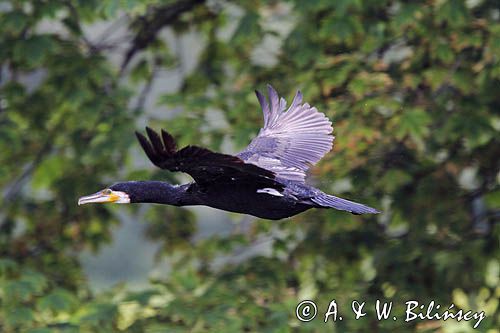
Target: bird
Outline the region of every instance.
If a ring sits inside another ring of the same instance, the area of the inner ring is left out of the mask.
[[[306,171],[332,149],[334,140],[332,122],[314,107],[302,101],[303,97],[301,92],[297,91],[288,109],[286,102],[271,85],[267,85],[268,95],[267,99],[259,90],[255,92],[263,112],[264,124],[257,135],[243,151],[234,155],[219,153],[192,144],[178,150],[174,137],[162,128],[159,133],[146,126],[146,136],[136,131],[137,139],[148,158],[156,167],[173,172],[182,172],[190,175],[194,181],[185,184],[175,185],[160,181],[132,181],[120,182],[91,195],[80,197],[77,205],[93,203],[152,203],[179,206],[203,205],[227,211],[255,216],[263,219],[278,220],[296,215],[312,208],[331,208],[355,214],[376,214],[381,212],[371,207],[328,194],[306,183]]]

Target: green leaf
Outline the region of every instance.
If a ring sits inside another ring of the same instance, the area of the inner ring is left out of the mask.
[[[366,95],[376,93],[374,92],[382,91],[389,88],[393,83],[392,79],[385,73],[371,73],[363,71],[357,74],[349,83],[348,88],[355,97],[359,99]]]
[[[34,315],[33,311],[29,308],[22,306],[18,306],[16,307],[10,307],[3,311],[5,323],[7,327],[15,328],[28,326],[32,323],[34,319]]]
[[[406,184],[412,180],[412,177],[406,172],[402,170],[396,169],[392,169],[387,171],[384,175],[379,181],[382,186],[383,186],[385,191],[389,193],[392,193],[399,189]]]
[[[9,281],[2,287],[4,295],[6,301],[17,302],[28,301],[35,292],[35,290],[32,285],[28,282],[24,281]]]
[[[439,43],[435,52],[438,59],[439,59],[445,64],[450,64],[455,60],[455,56],[453,52],[448,43]]]
[[[447,0],[443,2],[441,7],[436,11],[437,17],[439,19],[442,21],[446,21],[453,27],[459,27],[464,25],[467,21],[469,19],[467,9],[465,5],[464,0]]]
[[[62,312],[69,312],[73,310],[77,304],[77,299],[73,294],[66,290],[58,288],[50,292],[49,294],[42,297],[37,301],[37,308],[43,311],[50,311],[56,314]]]
[[[394,17],[391,22],[395,36],[399,36],[403,35],[408,32],[411,33],[415,33],[419,30],[416,28],[420,26],[420,19],[425,16],[423,12],[426,10],[426,7],[417,5],[416,3],[407,3],[401,2],[396,9],[396,13]]]
[[[249,11],[242,17],[232,37],[230,42],[238,45],[244,46],[243,43],[247,43],[247,47],[251,46],[250,42],[258,37],[262,30],[259,23],[260,17],[256,12]]]
[[[124,301],[129,302],[136,302],[140,304],[142,306],[146,306],[149,302],[152,296],[158,295],[158,291],[154,290],[147,290],[145,291],[139,292],[135,292],[128,295],[124,300]]]
[[[103,14],[104,12],[105,17],[110,18],[112,18],[116,16],[116,14],[120,7],[120,0],[106,0],[101,3]]]
[[[91,303],[86,305],[78,311],[74,317],[77,323],[79,323],[96,327],[105,323],[107,325],[111,324],[118,314],[118,310],[116,305],[107,303]]]
[[[401,139],[409,134],[414,140],[420,141],[429,134],[428,126],[431,122],[431,118],[426,112],[426,111],[420,108],[412,108],[414,109],[404,110],[399,120],[395,134],[397,138]]]
[[[2,258],[0,258],[0,276],[5,277],[6,275],[15,271],[18,269],[18,266],[16,262],[10,259]]]
[[[434,67],[434,68],[424,71],[423,75],[427,82],[431,87],[433,91],[437,90],[450,79],[451,73],[449,70],[442,68],[438,67]]]
[[[65,162],[62,156],[58,155],[53,155],[43,160],[34,173],[32,182],[33,186],[37,189],[50,187],[56,180],[59,176],[59,170],[61,169]]]
[[[494,208],[500,206],[500,190],[496,190],[485,194],[484,197],[484,199],[487,205],[493,209]]]
[[[10,12],[0,14],[0,31],[6,34],[10,33],[13,34],[18,34],[22,32],[25,28],[29,21],[29,17],[26,14],[19,10],[15,10]]]
[[[20,281],[24,282],[29,283],[34,291],[34,292],[39,293],[43,291],[47,286],[48,282],[46,277],[42,274],[33,270],[29,269],[25,269],[22,273]]]
[[[151,67],[149,63],[146,59],[142,59],[137,65],[135,65],[130,74],[131,80],[136,83],[147,79],[151,76]]]
[[[353,37],[358,34],[363,32],[363,28],[359,21],[355,16],[349,15],[337,17],[327,20],[325,20],[325,24],[320,28],[319,33],[322,38],[335,40],[341,42],[351,42]]]
[[[52,329],[48,328],[33,328],[26,331],[28,333],[53,333],[54,331]],[[63,331],[66,332],[66,331],[67,330]]]
[[[36,35],[30,37],[26,39],[18,40],[15,44],[13,50],[13,55],[15,60],[24,63],[29,67],[37,67],[41,65],[49,54],[53,51],[54,44],[51,37],[47,35]]]
[[[339,66],[335,66],[333,69],[328,71],[326,77],[324,81],[325,86],[327,89],[331,89],[336,88],[340,86],[345,82],[356,67],[356,65],[351,62],[345,62]]]

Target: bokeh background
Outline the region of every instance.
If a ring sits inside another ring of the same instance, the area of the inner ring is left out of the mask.
[[[499,332],[500,322],[500,186],[500,5],[496,0],[362,1],[293,1],[155,0],[23,1],[0,1],[0,331],[5,332],[350,332]],[[179,208],[150,205],[75,205],[79,196],[95,192],[116,181],[158,179],[179,183],[189,181],[189,177],[156,170],[142,154],[132,132],[146,126],[169,129],[182,145],[196,144],[233,154],[246,146],[262,124],[262,115],[253,91],[270,83],[290,102],[296,90],[334,122],[335,148],[312,170],[309,182],[326,191],[379,208],[383,213],[377,216],[356,216],[331,210],[314,210],[283,221],[269,221],[203,208]],[[433,299],[445,309],[453,302],[457,309],[485,311],[486,317],[476,331],[471,321],[404,321],[404,302],[413,299],[426,303]],[[295,317],[295,306],[303,299],[315,300],[319,308],[318,318],[302,324]],[[373,307],[376,298],[393,302],[398,320],[376,321]],[[323,324],[323,314],[332,298],[338,301],[344,321]],[[349,309],[352,299],[367,301],[368,317],[355,321]]]

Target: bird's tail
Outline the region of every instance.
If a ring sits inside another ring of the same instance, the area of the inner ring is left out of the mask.
[[[310,199],[321,207],[328,208],[333,208],[339,210],[347,211],[353,214],[377,214],[381,212],[368,206],[358,203],[344,199],[331,195],[324,193],[320,193],[322,194]]]

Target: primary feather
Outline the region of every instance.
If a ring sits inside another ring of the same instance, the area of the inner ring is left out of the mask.
[[[245,150],[237,155],[245,161],[274,172],[278,177],[290,180],[305,181],[306,171],[332,149],[334,138],[332,134],[333,129],[330,120],[322,113],[307,103],[302,103],[302,95],[300,91],[297,92],[290,107],[286,110],[286,103],[284,99],[279,97],[273,87],[268,86],[269,102],[259,91],[255,91],[264,115],[264,126]]]

